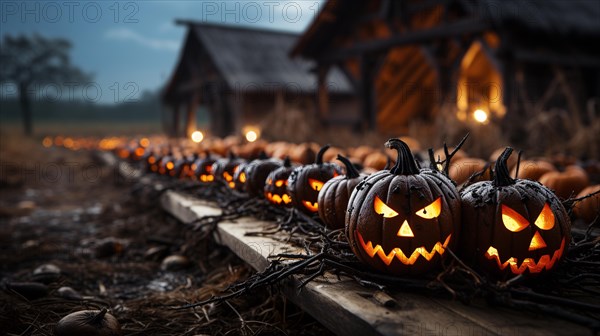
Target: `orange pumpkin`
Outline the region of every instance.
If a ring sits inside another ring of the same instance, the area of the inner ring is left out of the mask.
[[[484,174],[478,178],[473,180],[476,181],[489,180],[490,176],[488,168],[488,163],[484,160],[476,158],[462,158],[457,160],[452,160],[451,164],[449,168],[449,174],[450,178],[456,182],[457,184],[461,184],[468,181],[471,176],[476,173],[486,170]]]
[[[367,168],[372,168],[377,170],[381,170],[384,169],[387,164],[388,160],[387,156],[381,152],[375,152],[368,155],[363,162],[363,166]]]
[[[597,193],[593,196],[585,199],[576,203],[573,208],[574,214],[578,217],[582,219],[587,223],[590,223],[596,219],[596,217],[600,216],[600,193]],[[600,191],[600,184],[596,184],[583,189],[577,196],[577,198],[583,197],[590,194]]]
[[[554,165],[547,161],[541,160],[523,160],[519,165],[518,176],[515,177],[517,167],[516,166],[511,170],[510,176],[520,179],[538,180],[540,177],[549,172],[556,171],[556,169]]]
[[[555,171],[546,173],[540,177],[539,182],[551,189],[554,190],[555,194],[564,199],[566,199],[577,194],[589,184],[589,179],[585,171],[579,166],[572,165],[565,168],[564,172]]]

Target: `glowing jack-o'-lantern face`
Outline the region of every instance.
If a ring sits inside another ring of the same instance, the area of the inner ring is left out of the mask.
[[[461,191],[464,229],[462,254],[469,260],[490,274],[505,277],[511,277],[517,275],[534,275],[550,271],[564,255],[570,240],[570,223],[566,211],[557,197],[549,190],[538,182],[522,179],[513,179],[509,176],[506,161],[512,150],[506,150],[496,164],[494,181],[477,182]]]
[[[216,162],[215,158],[211,157],[210,153],[207,153],[205,157],[197,160],[193,165],[194,175],[200,183],[210,183],[214,181],[214,176],[212,173],[213,169],[212,165]]]
[[[388,141],[388,145],[399,151],[399,161],[391,171],[383,171],[370,175],[356,186],[349,201],[346,219],[346,232],[351,248],[361,261],[378,270],[398,275],[411,274],[420,274],[437,268],[448,249],[456,243],[459,234],[460,216],[460,202],[457,191],[452,181],[437,170],[418,168],[406,144],[395,139]]]
[[[555,217],[548,203],[545,203],[540,213],[532,224],[519,213],[508,206],[503,204],[501,206],[501,218],[505,229],[514,234],[531,236],[529,243],[523,245],[518,249],[523,250],[526,248],[530,256],[524,256],[525,251],[519,251],[520,258],[500,253],[497,247],[490,245],[484,254],[486,258],[497,263],[499,270],[509,270],[514,274],[521,274],[527,271],[532,274],[539,273],[546,269],[551,269],[554,265],[562,256],[564,252],[566,242],[564,236],[558,241],[553,237],[557,234],[551,231],[555,228]],[[548,250],[548,244],[541,234],[546,232],[550,233],[548,237],[553,246],[553,249]],[[527,229],[527,233],[519,233]],[[560,237],[559,233],[556,237]]]
[[[322,158],[324,153],[330,146],[323,146],[317,155],[316,163],[299,167],[294,170],[288,179],[288,193],[291,194],[293,206],[299,210],[311,215],[318,211],[318,195],[325,182],[341,174],[341,168],[337,165],[333,163],[324,163]]]
[[[265,198],[271,203],[278,206],[291,206],[292,199],[287,190],[288,182],[288,178],[293,170],[293,168],[290,163],[289,158],[286,158],[282,167],[276,169],[270,172],[265,180],[264,193]]]
[[[280,168],[284,165],[284,162],[278,159],[269,158],[265,155],[249,164],[246,170],[246,177],[247,181],[245,185],[245,191],[252,197],[256,197],[260,198],[269,196],[264,194],[265,186],[270,173]],[[281,179],[277,179],[272,183],[278,184]],[[281,185],[279,187],[285,188],[285,186]],[[289,201],[289,196],[285,198]]]
[[[244,160],[236,157],[231,153],[229,157],[216,160],[212,166],[212,173],[216,181],[221,181],[225,183],[229,188],[234,189],[236,185],[235,186],[234,176],[237,170],[239,165],[246,162]]]

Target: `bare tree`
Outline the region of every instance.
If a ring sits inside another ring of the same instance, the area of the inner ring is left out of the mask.
[[[70,42],[61,38],[46,38],[34,33],[33,37],[23,35],[14,37],[9,35],[5,36],[0,47],[0,83],[12,83],[17,86],[25,134],[32,135],[33,129],[33,124],[31,106],[31,98],[28,92],[34,83],[40,84],[51,83],[59,85],[63,85],[68,82],[82,82],[91,80],[91,76],[70,63],[69,53],[71,46]]]

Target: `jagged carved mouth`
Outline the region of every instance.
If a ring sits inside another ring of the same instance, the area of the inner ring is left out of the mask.
[[[277,194],[273,194],[269,192],[268,194],[267,192],[267,198],[274,203],[278,204],[285,203],[283,204],[288,204],[291,202],[291,198],[289,195],[285,194],[284,194],[281,196]]]
[[[523,274],[527,269],[531,273],[539,273],[545,269],[550,270],[561,257],[564,251],[565,245],[565,238],[563,238],[559,249],[555,251],[552,256],[548,254],[541,256],[537,262],[532,258],[525,258],[519,266],[519,259],[512,257],[508,258],[503,264],[501,261],[497,249],[492,246],[489,247],[485,254],[485,257],[491,260],[495,259],[500,269],[504,271],[508,266],[513,274]]]
[[[302,204],[309,210],[313,212],[317,212],[318,210],[318,203],[316,202],[312,203],[308,201],[303,201]]]
[[[354,231],[364,251],[372,258],[377,254],[382,261],[387,265],[390,265],[395,258],[406,265],[413,265],[420,255],[428,261],[432,259],[436,254],[443,255],[451,239],[451,234],[449,234],[443,243],[437,241],[430,252],[424,246],[416,248],[408,257],[399,247],[393,248],[387,255],[380,244],[373,247],[371,240],[366,244],[361,234],[357,231]]]

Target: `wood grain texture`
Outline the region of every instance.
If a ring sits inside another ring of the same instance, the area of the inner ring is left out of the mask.
[[[476,302],[469,306],[456,302],[408,293],[387,293],[398,302],[394,307],[387,307],[374,297],[378,291],[359,286],[354,280],[327,273],[311,282],[301,290],[297,290],[301,279],[297,277],[292,277],[281,285],[281,290],[289,299],[311,315],[330,330],[339,335],[590,335],[588,330],[575,324],[532,314],[491,307],[482,302]],[[273,238],[269,237],[246,236],[246,233],[260,231],[265,228],[272,228],[275,224],[251,218],[242,218],[234,221],[227,221],[220,223],[215,236],[220,243],[227,246],[237,255],[258,271],[264,270],[269,264],[269,257],[281,253],[301,253],[302,249],[285,243],[285,233]],[[163,208],[185,223],[189,223],[202,216],[218,214],[220,210],[204,201],[195,200],[173,191],[167,191],[162,197],[161,201]]]

